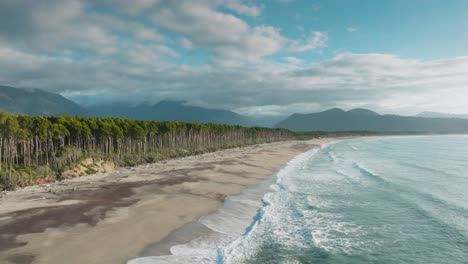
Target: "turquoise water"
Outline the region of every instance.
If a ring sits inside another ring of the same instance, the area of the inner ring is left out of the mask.
[[[218,251],[217,263],[468,263],[468,136],[434,136],[430,137],[403,137],[348,140],[329,145],[319,150],[313,150],[298,157],[278,174],[278,181],[273,187],[274,191],[264,195],[264,204],[246,233]]]
[[[186,243],[171,246],[171,255],[142,257],[127,262],[131,264],[191,263],[244,264],[355,263],[429,263],[437,264],[468,263],[468,136],[429,136],[425,137],[394,137],[345,140],[303,153],[292,160],[273,177],[255,187],[247,188],[239,195],[227,198],[223,208],[211,215],[203,217],[197,222],[210,232]]]

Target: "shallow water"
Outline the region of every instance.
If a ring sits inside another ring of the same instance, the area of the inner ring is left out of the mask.
[[[132,263],[468,263],[468,136],[430,136],[424,137],[401,137],[348,140],[328,145],[319,150],[312,150],[298,156],[279,172],[275,182],[266,182],[261,186],[248,189],[241,195],[228,200],[225,207],[216,214],[202,218],[200,222],[216,231],[208,236],[199,238],[187,244],[172,247],[172,256],[138,259]],[[257,204],[262,196],[263,203]]]

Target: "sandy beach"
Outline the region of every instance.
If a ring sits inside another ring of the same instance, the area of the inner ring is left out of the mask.
[[[0,263],[40,263],[55,264],[70,263],[107,264],[124,263],[143,254],[146,247],[162,240],[176,230],[186,225],[197,221],[200,217],[214,212],[222,206],[225,197],[237,194],[245,187],[258,184],[278,170],[295,156],[312,148],[333,141],[332,138],[304,141],[293,141],[272,143],[226,150],[129,168],[121,168],[112,173],[91,175],[67,180],[53,184],[27,187],[13,192],[4,192],[0,194]]]

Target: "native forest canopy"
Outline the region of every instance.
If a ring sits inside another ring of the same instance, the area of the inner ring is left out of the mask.
[[[233,126],[218,124],[206,124],[170,121],[143,121],[115,118],[55,117],[15,115],[0,112],[0,189],[10,189],[16,186],[23,186],[43,181],[60,180],[63,171],[71,167],[85,157],[91,157],[114,161],[120,165],[133,165],[173,157],[231,147],[289,139],[293,137],[293,133],[285,129],[274,129],[266,128]]]

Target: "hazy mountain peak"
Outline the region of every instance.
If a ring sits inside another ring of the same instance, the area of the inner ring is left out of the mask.
[[[339,108],[334,108],[330,109],[322,112],[331,112],[340,113],[344,113],[345,111],[343,109]]]
[[[328,110],[326,110],[318,113],[321,113],[319,114],[330,115],[340,115],[346,112],[342,109],[338,108],[333,108]]]
[[[378,113],[368,109],[360,108],[357,108],[347,111],[347,113],[361,115],[373,116],[377,116],[379,115]]]
[[[370,110],[364,109],[356,109],[346,112],[335,109],[331,109],[323,112],[300,115],[295,114],[278,123],[276,127],[286,128],[291,130],[300,131],[368,131],[390,133],[468,133],[468,120],[452,118],[432,118],[412,117],[393,115],[380,115]]]
[[[166,100],[162,100],[155,104],[155,106],[177,106],[186,105],[188,104],[187,101],[183,100],[178,100],[164,99]]]
[[[459,118],[468,119],[468,114],[454,114],[446,113],[434,112],[427,111],[420,113],[417,115],[416,115],[417,117],[434,118]]]
[[[138,105],[134,107],[130,106],[113,105],[99,106],[95,106],[88,109],[91,115],[95,116],[110,117],[121,117],[144,120],[165,121],[184,121],[189,122],[212,123],[231,124],[247,126],[254,126],[253,122],[246,117],[228,110],[212,109],[189,105],[185,100],[163,100],[153,105],[146,104],[142,105]]]
[[[51,93],[38,89],[20,89],[9,86],[4,86],[0,85],[0,106],[1,110],[11,113],[19,114],[19,113],[31,115],[67,115],[71,116],[78,115],[84,115],[87,111],[77,104],[58,94]]]

